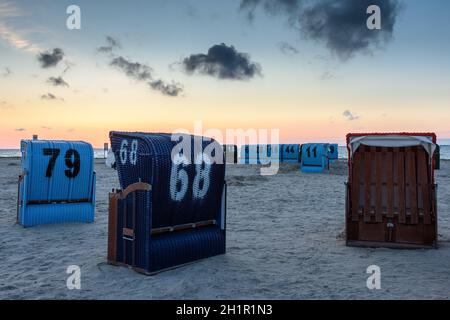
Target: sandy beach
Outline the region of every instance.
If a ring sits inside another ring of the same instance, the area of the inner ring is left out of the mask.
[[[2,190],[0,194],[0,299],[448,299],[450,295],[450,207],[448,201],[450,194],[450,161],[442,161],[441,170],[436,172],[438,185],[439,249],[419,250],[372,249],[346,247],[344,239],[344,206],[345,194],[344,183],[347,178],[347,167],[345,159],[332,164],[330,172],[322,174],[302,174],[295,165],[283,165],[277,175],[268,177],[260,176],[258,166],[227,165],[228,198],[227,227],[227,254],[204,260],[153,276],[144,276],[129,269],[106,265],[108,208],[108,192],[119,186],[116,172],[106,167],[103,160],[96,160],[97,184],[97,197],[95,223],[40,226],[26,229],[16,224],[17,178],[20,172],[20,160],[3,158],[0,162],[0,178]],[[81,266],[81,290],[68,290],[66,286],[66,268],[70,265]],[[366,268],[374,263],[381,268],[381,290],[368,290]]]

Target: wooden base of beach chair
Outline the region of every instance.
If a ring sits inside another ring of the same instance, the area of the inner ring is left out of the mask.
[[[408,249],[412,250],[425,249],[433,249],[433,248],[437,249],[437,245],[422,245],[403,243],[384,242],[364,241],[351,241],[351,240],[346,242],[346,245],[352,247],[359,247],[378,248],[401,249]]]

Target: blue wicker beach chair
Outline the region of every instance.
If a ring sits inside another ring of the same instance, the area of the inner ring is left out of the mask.
[[[280,147],[280,162],[283,163],[291,163],[295,164],[296,163],[300,163],[300,145],[298,144],[281,144]]]
[[[203,258],[225,253],[225,218],[226,212],[225,201],[226,195],[224,155],[221,146],[215,141],[203,141],[202,137],[184,135],[181,140],[173,141],[171,134],[110,132],[112,149],[116,159],[116,165],[122,190],[117,191],[110,194],[108,262],[115,265],[125,265],[143,273],[150,274],[166,269],[182,265]],[[185,143],[186,149],[176,149],[182,139]]]
[[[317,143],[311,143],[309,144],[303,144],[301,147],[301,171],[307,173],[320,173],[324,171],[329,169],[328,148],[329,144]]]
[[[94,170],[93,149],[90,144],[83,142],[61,141],[24,140],[21,142],[22,164],[22,173],[19,178],[17,216],[18,222],[26,227],[42,224],[47,224],[73,222],[93,222],[95,206],[95,184],[96,178]]]

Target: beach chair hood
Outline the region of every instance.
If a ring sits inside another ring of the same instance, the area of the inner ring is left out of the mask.
[[[351,157],[352,157],[361,144],[369,146],[380,147],[403,147],[422,146],[430,156],[430,162],[431,160],[436,148],[436,144],[432,141],[434,140],[432,136],[397,135],[367,135],[365,136],[350,136],[348,145]]]

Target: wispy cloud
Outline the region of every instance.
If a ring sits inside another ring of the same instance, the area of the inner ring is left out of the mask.
[[[141,81],[150,80],[153,76],[151,74],[153,70],[148,66],[144,64],[137,62],[133,62],[121,56],[115,58],[111,61],[110,65],[115,67],[119,69],[124,72],[127,76],[136,80]]]
[[[6,78],[7,77],[12,74],[12,70],[11,72],[10,68],[6,67],[4,69],[4,73],[3,71],[2,76]]]
[[[65,74],[72,69],[75,65],[76,64],[70,61],[67,61],[67,59],[63,62],[65,63],[65,67],[62,73],[63,76]]]
[[[98,48],[97,51],[103,53],[109,54],[112,59],[110,62],[110,66],[114,67],[122,72],[130,78],[140,82],[146,82],[149,88],[153,90],[158,91],[167,96],[174,97],[181,95],[183,92],[183,87],[180,83],[172,81],[170,84],[161,79],[155,79],[153,75],[153,69],[148,65],[144,63],[136,62],[122,56],[116,56],[113,52],[115,48],[121,48],[119,40],[111,37],[106,37],[107,46]]]
[[[28,130],[24,128],[17,128],[13,130],[17,132],[22,132]]]
[[[39,52],[41,49],[38,45],[27,39],[19,32],[4,24],[5,23],[0,23],[0,39],[8,43],[9,45],[26,52],[33,53]]]
[[[173,97],[179,96],[183,92],[183,88],[180,84],[175,82],[167,83],[160,79],[154,79],[152,74],[154,70],[149,66],[145,64],[131,61],[121,56],[115,58],[111,61],[110,65],[120,70],[126,75],[131,78],[138,81],[146,81],[151,89],[158,91],[165,95]]]
[[[98,48],[97,49],[98,52],[105,53],[110,53],[116,49],[120,49],[121,47],[120,41],[117,39],[111,36],[107,36],[106,38],[106,42],[107,44]]]
[[[3,18],[10,18],[19,17],[23,16],[23,12],[16,6],[11,2],[9,1],[1,1],[0,4],[0,17]]]
[[[15,108],[14,105],[11,104],[6,101],[2,100],[1,102],[0,100],[0,110],[10,110]]]
[[[16,5],[9,1],[0,1],[0,40],[2,40],[11,46],[20,50],[31,53],[35,53],[41,50],[38,44],[35,43],[28,38],[28,34],[31,30],[24,30],[17,28],[11,26],[13,21],[18,18],[22,18],[26,15],[25,11],[20,8]],[[33,28],[35,29],[31,32],[35,32],[37,28]]]
[[[320,79],[324,81],[327,80],[329,80],[335,78],[335,75],[330,71],[326,71],[324,72],[320,75]]]
[[[159,79],[157,80],[151,81],[148,83],[151,88],[159,91],[165,95],[174,97],[177,96],[183,92],[183,86],[179,83],[175,82],[169,83],[165,83],[163,80]]]
[[[287,42],[283,41],[281,42],[277,43],[278,47],[283,54],[297,54],[299,53],[298,49],[294,47],[294,46]]]
[[[353,113],[349,110],[345,110],[342,115],[349,121],[359,120],[357,119],[361,118],[357,115]]]
[[[60,98],[58,98],[58,97],[51,93],[49,93],[41,95],[41,99],[44,100],[57,100],[64,101],[64,99]]]
[[[58,77],[51,77],[47,79],[47,83],[52,84],[50,85],[56,86],[69,87],[69,84],[60,76]]]

